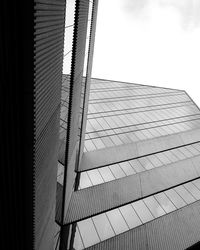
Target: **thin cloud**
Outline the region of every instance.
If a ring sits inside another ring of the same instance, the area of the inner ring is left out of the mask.
[[[158,3],[163,7],[170,7],[174,8],[178,11],[181,16],[182,24],[182,28],[186,29],[184,30],[192,29],[196,28],[200,26],[200,1],[198,0],[179,0],[173,1],[175,0],[158,0]]]
[[[148,6],[149,2],[149,0],[123,0],[121,3],[122,8],[126,14],[132,15],[132,17],[139,17],[144,14],[145,11],[147,6]]]
[[[198,0],[121,0],[121,3],[122,9],[126,15],[128,15],[135,19],[136,18],[138,19],[147,18],[149,13],[149,7],[155,6],[159,6],[163,8],[172,8],[176,10],[180,16],[181,24],[182,28],[187,31],[188,30],[192,30],[200,26],[200,1]]]

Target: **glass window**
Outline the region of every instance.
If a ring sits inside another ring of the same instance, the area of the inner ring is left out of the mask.
[[[132,206],[130,204],[119,208],[130,229],[138,226],[142,224],[142,223]]]
[[[151,161],[154,166],[155,167],[159,167],[163,165],[158,158],[154,155],[151,155],[146,157]]]
[[[95,170],[91,170],[87,172],[91,181],[93,184],[93,185],[97,185],[103,183],[104,182],[100,174],[97,169],[93,169]]]
[[[80,250],[84,249],[84,246],[80,235],[78,227],[76,227],[76,230],[74,238],[73,248],[76,250]]]
[[[195,198],[188,192],[184,186],[179,186],[173,189],[184,199],[184,201],[188,204],[189,204],[195,201]]]
[[[138,160],[133,160],[129,161],[129,162],[133,168],[134,168],[137,173],[144,171],[145,171],[145,169]]]
[[[100,238],[102,241],[112,237],[115,235],[113,230],[107,217],[105,213],[95,216],[92,218],[95,225],[95,226]]]
[[[165,153],[158,153],[160,154],[156,154],[156,155],[160,161],[164,164],[170,164],[171,163],[169,159],[167,158],[168,157],[163,154]]]
[[[118,164],[116,164],[109,166],[109,167],[116,179],[121,178],[127,176],[125,174]]]
[[[174,205],[164,193],[160,193],[153,196],[155,197],[155,198],[159,203],[165,211],[167,213],[171,212],[177,209],[176,208]]]
[[[145,223],[149,221],[154,219],[154,218],[145,204],[141,199],[140,201],[139,201],[132,203],[132,205],[138,215],[143,223]]]
[[[143,167],[147,170],[149,170],[153,168],[154,168],[154,167],[151,162],[147,157],[143,157],[139,159],[139,161]]]
[[[146,198],[143,200],[151,212],[155,218],[159,217],[165,214],[165,211],[163,209],[156,200],[153,196],[149,196],[151,197]]]
[[[200,199],[200,190],[191,182],[184,184],[184,186],[192,195],[192,196],[198,200]]]
[[[82,235],[83,242],[85,247],[88,247],[97,243],[101,241],[100,240],[96,231],[93,223],[91,218],[85,220],[77,222],[80,233],[81,237]]]
[[[170,190],[165,191],[165,193],[168,197],[173,203],[177,208],[180,208],[186,205],[185,201],[180,197],[174,189],[170,189]]]
[[[129,163],[130,162],[123,162],[118,164],[120,165],[120,166],[123,170],[127,176],[130,175],[137,173],[136,172],[131,166]]]
[[[91,140],[85,140],[85,146],[87,150],[88,151],[92,151],[96,150],[96,148],[94,144]]]
[[[120,138],[116,135],[112,135],[108,137],[113,141],[113,143],[116,145],[120,145],[124,143],[119,139]]]
[[[97,149],[105,148],[105,146],[101,139],[99,138],[95,138],[97,139],[92,139],[92,141],[95,145]]]
[[[102,167],[104,168],[100,168],[98,169],[101,175],[105,182],[108,182],[114,180],[115,178],[112,173],[111,170],[107,167]]]
[[[187,158],[192,157],[193,157],[193,154],[187,149],[189,148],[183,147],[181,148],[180,149],[180,150]]]
[[[200,191],[200,178],[195,180],[192,182]]]
[[[171,162],[176,162],[178,160],[176,156],[171,152],[173,151],[166,151],[165,154],[168,158],[168,160],[169,158]]]
[[[120,209],[116,209],[112,210],[106,213],[111,224],[116,234],[119,234],[123,232],[128,230],[129,229],[122,215],[119,210]]]
[[[90,186],[92,186],[92,184],[88,176],[87,172],[82,172],[84,173],[81,173],[80,177],[80,181],[79,188],[81,189],[86,188]]]
[[[174,149],[173,152],[178,158],[180,160],[182,160],[186,158],[184,154],[179,150],[178,149]]]
[[[191,154],[195,155],[199,155],[199,153],[197,149],[194,149],[196,148],[192,146],[194,145],[190,145],[186,148],[191,152]]]

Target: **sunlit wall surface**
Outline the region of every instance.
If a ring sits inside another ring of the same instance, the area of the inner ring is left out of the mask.
[[[199,69],[200,59],[200,51],[199,47],[200,41],[200,0],[104,0],[100,0],[99,4],[94,58],[93,71],[93,77],[134,82],[142,84],[150,84],[158,86],[170,87],[187,90],[196,103],[200,105],[199,89],[200,75]]]
[[[175,249],[175,244],[178,248],[181,244],[177,238],[182,239],[180,229],[176,229],[177,239],[167,226],[171,224],[173,228],[177,223],[169,223],[169,215],[178,218],[182,229],[186,226],[192,228],[184,221],[183,217],[191,221],[192,216],[186,213],[186,209],[192,211],[193,207],[197,206],[200,199],[200,178],[194,180],[193,167],[196,161],[199,167],[200,145],[199,141],[200,115],[199,110],[184,91],[149,86],[130,83],[97,79],[92,78],[91,83],[85,139],[84,155],[79,170],[80,179],[78,189],[73,194],[65,221],[72,226],[71,248],[78,250],[87,248],[89,250],[102,249],[136,249],[141,242],[149,249],[155,249],[159,241],[170,249]],[[141,184],[140,199],[133,197],[129,200],[129,194],[133,194]],[[164,220],[162,229],[156,229],[160,232],[155,234],[155,229],[152,225],[160,225]],[[181,134],[187,137],[187,141],[177,139]],[[190,235],[198,235],[197,228]],[[139,234],[145,228],[145,237]],[[165,237],[169,231],[170,239]],[[157,139],[158,148],[154,147]],[[123,159],[123,148],[126,152]],[[185,180],[181,179],[185,172]],[[188,246],[194,243],[190,243],[186,240]],[[184,216],[179,216],[182,211]],[[158,191],[157,186],[162,187]],[[193,215],[194,220],[198,219]],[[158,249],[165,249],[163,246]],[[162,142],[166,139],[166,144]],[[145,239],[148,234],[148,240]]]

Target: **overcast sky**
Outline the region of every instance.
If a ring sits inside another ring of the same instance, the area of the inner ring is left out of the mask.
[[[200,107],[200,8],[200,0],[99,0],[99,4],[94,58],[92,77],[126,81],[174,88],[185,89],[198,104]]]

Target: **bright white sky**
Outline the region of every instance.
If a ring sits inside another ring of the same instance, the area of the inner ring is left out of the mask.
[[[92,77],[117,80],[160,86],[185,89],[200,107],[200,0],[99,0],[99,4],[94,57],[93,70]]]

